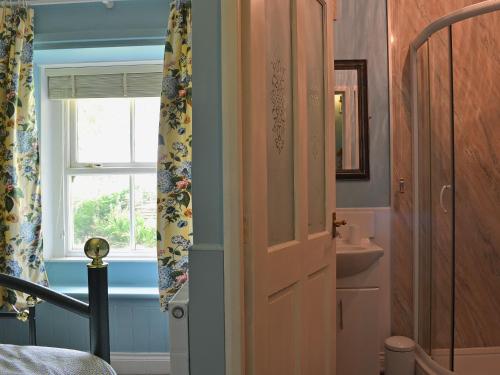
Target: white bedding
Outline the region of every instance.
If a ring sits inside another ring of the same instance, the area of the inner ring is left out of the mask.
[[[116,373],[109,364],[99,358],[88,353],[73,350],[43,347],[6,345],[0,344],[0,374],[3,375],[116,375]]]

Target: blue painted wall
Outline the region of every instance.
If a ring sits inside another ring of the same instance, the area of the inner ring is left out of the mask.
[[[193,84],[194,90],[193,133],[193,194],[195,243],[190,255],[191,268],[190,291],[191,298],[189,311],[191,375],[224,375],[224,315],[222,170],[221,87],[220,60],[220,0],[193,0]],[[112,16],[112,11],[91,8],[100,4],[38,8],[36,17],[37,37],[35,57],[36,64],[108,61],[117,56],[143,56],[137,60],[162,56],[163,47],[144,47],[129,50],[130,46],[163,45],[163,35],[154,23],[161,23],[159,15],[165,11],[162,28],[166,27],[168,1],[141,0],[128,2],[117,2],[115,7],[128,7],[129,12],[117,19]],[[111,295],[111,311],[112,351],[168,351],[167,332],[167,318],[157,310],[157,301],[153,296],[140,300],[136,296],[120,297]],[[79,318],[70,318],[65,312],[57,312],[48,306],[42,306],[39,321],[44,327],[40,334],[40,343],[47,345],[65,346],[83,349],[87,347],[86,322]],[[49,264],[49,276],[53,285],[61,290],[68,290],[68,284],[79,293],[86,268],[82,264]],[[156,279],[156,266],[144,265],[138,270],[129,265],[110,263],[110,282],[113,287],[129,285],[115,275],[127,275],[129,283],[135,284],[142,276],[147,278],[139,283],[145,287]],[[19,322],[0,326],[0,342],[15,342],[23,336]],[[86,22],[90,18],[100,18],[99,23],[94,19],[91,29]],[[152,9],[155,14],[147,13],[145,9]],[[115,48],[102,51],[102,46]],[[80,47],[89,47],[79,51],[73,50]]]
[[[41,103],[40,91],[41,85],[40,78],[41,74],[40,70],[42,65],[59,64],[67,64],[90,63],[109,62],[132,61],[163,60],[164,49],[164,45],[153,45],[149,46],[132,46],[110,47],[105,48],[101,47],[85,48],[49,49],[48,50],[36,48],[34,52],[34,68],[35,88],[36,104]],[[37,105],[37,121],[40,125],[41,111]]]
[[[335,22],[335,59],[366,59],[368,67],[368,97],[370,164],[370,181],[355,181],[337,180],[337,207],[386,207],[390,205],[390,136],[388,58],[387,15],[386,0],[339,0],[339,8],[341,12]]]
[[[35,13],[35,86],[40,87],[39,65],[74,63],[122,61],[162,60],[170,0],[136,0],[115,3],[115,7],[109,11],[101,3],[36,7]],[[111,261],[109,268],[111,349],[114,352],[169,352],[168,327],[168,316],[159,310],[156,261],[152,260],[148,262],[129,262]],[[88,350],[88,323],[85,319],[44,303],[38,311],[39,344]],[[48,261],[47,266],[51,287],[81,299],[86,299],[86,261]],[[17,321],[4,321],[0,326],[0,342],[4,343],[27,344],[27,326]],[[37,102],[40,103],[40,93],[37,89]]]
[[[189,315],[190,337],[190,365],[191,375],[223,375],[225,370],[224,337],[224,259],[223,236],[223,206],[222,199],[223,187],[221,105],[221,89],[220,0],[193,0],[193,194],[194,246],[190,254],[190,304]]]
[[[144,45],[158,45],[163,44],[169,12],[169,0],[132,0],[130,1],[117,1],[112,9],[107,9],[102,3],[75,4],[46,6],[35,7],[35,38],[36,48],[41,49],[115,46]]]

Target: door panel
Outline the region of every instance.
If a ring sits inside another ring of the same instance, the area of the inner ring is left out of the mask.
[[[268,263],[267,286],[267,293],[274,293],[296,282],[301,273],[301,264],[297,260],[300,256],[301,247],[299,241],[295,241],[275,246],[269,250],[267,262]]]
[[[328,266],[307,278],[304,289],[305,319],[306,326],[305,333],[305,365],[304,374],[315,374],[322,375],[329,374],[328,367],[329,358],[327,358],[327,351],[317,349],[328,347],[329,343],[325,334],[330,331],[331,323],[328,318],[329,308],[328,301],[329,281],[331,277]]]
[[[333,65],[332,46],[333,7],[331,2],[314,0],[247,0],[242,3],[243,59],[243,147],[244,171],[243,182],[245,270],[245,307],[246,375],[331,375],[335,373],[335,251],[331,230],[331,215],[334,205],[335,188],[333,113]]]
[[[297,291],[297,285],[293,285],[269,297],[268,304],[269,319],[268,336],[267,340],[270,359],[268,371],[269,374],[299,374],[298,365],[299,346],[298,344],[299,336],[296,329],[298,316],[297,305],[298,300]]]
[[[267,92],[269,96],[269,110],[267,110],[267,163],[268,231],[269,245],[271,246],[295,239],[294,178],[293,104],[293,80],[291,19],[292,11],[292,0],[266,1],[266,39],[267,51],[266,76]]]
[[[306,106],[307,118],[308,140],[308,212],[309,220],[308,227],[311,234],[325,231],[326,218],[325,203],[326,188],[325,167],[325,96],[324,41],[324,14],[323,3],[317,0],[307,0],[304,7],[302,31],[298,39],[303,42],[303,46],[305,57],[305,77],[307,100]]]

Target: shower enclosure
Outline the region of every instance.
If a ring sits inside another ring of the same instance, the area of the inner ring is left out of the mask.
[[[412,93],[412,118],[414,133],[414,153],[415,211],[414,224],[416,306],[416,337],[421,348],[441,367],[465,375],[500,374],[500,0],[479,3],[457,11],[429,25],[411,45]]]

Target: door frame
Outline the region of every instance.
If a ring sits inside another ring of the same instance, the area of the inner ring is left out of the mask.
[[[241,0],[221,0],[221,50],[222,108],[223,187],[224,271],[225,355],[225,373],[233,375],[244,375],[244,300],[243,243],[242,176],[242,113],[241,108],[242,92],[241,23],[242,13]]]

